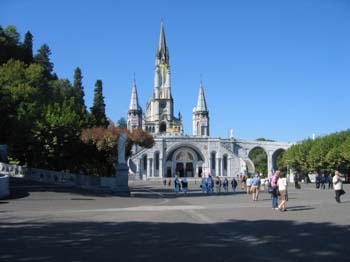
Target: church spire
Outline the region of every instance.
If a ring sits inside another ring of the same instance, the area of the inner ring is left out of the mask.
[[[193,124],[193,135],[196,136],[209,136],[209,112],[208,112],[205,98],[204,93],[203,84],[201,80],[200,84],[199,93],[196,107],[194,107],[193,112],[193,120],[192,118]]]
[[[201,80],[200,85],[200,86],[198,98],[197,102],[196,111],[207,111],[207,109],[205,97],[204,93],[203,84]]]
[[[128,130],[133,131],[133,130],[138,128],[142,128],[142,110],[140,106],[139,105],[135,78],[134,78],[131,96],[128,113],[127,126]]]
[[[132,92],[129,106],[129,110],[139,110],[140,108],[138,100],[138,98],[136,85],[136,81],[134,78],[133,83]]]
[[[169,66],[169,53],[166,44],[163,21],[161,21],[160,28],[160,32],[158,46],[156,56],[156,64],[168,64]]]

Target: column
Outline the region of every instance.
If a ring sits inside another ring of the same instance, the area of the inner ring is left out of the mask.
[[[223,177],[225,175],[224,164],[224,158],[221,158],[221,173]],[[226,171],[226,177],[227,175],[227,169]],[[227,161],[227,158],[226,159]]]
[[[149,158],[147,158],[147,178],[151,177],[151,159]]]
[[[227,158],[227,176],[233,176],[235,175],[230,172],[232,172],[231,169],[231,161],[232,159],[228,157]]]
[[[268,169],[268,177],[271,177],[272,175],[272,169],[274,168],[273,165],[272,152],[267,151],[269,152],[267,152],[268,157],[267,161],[268,161],[267,165]]]
[[[163,162],[163,158],[159,158],[159,177],[164,177],[164,173]]]
[[[215,174],[216,176],[220,176],[220,165],[219,158],[214,159],[216,160],[216,165],[215,163],[216,167]]]
[[[140,158],[138,162],[139,162],[137,171],[139,175],[139,178],[142,179],[142,171],[143,167],[142,162],[142,158]]]

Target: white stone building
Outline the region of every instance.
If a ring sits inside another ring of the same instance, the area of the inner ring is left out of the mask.
[[[226,176],[230,177],[253,172],[255,171],[253,162],[248,157],[250,151],[257,147],[263,148],[267,154],[268,162],[268,170],[273,171],[275,160],[279,153],[289,147],[290,143],[274,142],[248,141],[234,139],[232,132],[229,139],[214,138],[210,137],[210,130],[209,113],[206,103],[203,84],[200,83],[197,103],[193,110],[193,131],[192,136],[183,134],[182,116],[175,117],[173,112],[174,102],[171,92],[171,85],[169,61],[169,51],[166,42],[163,23],[161,23],[159,41],[156,53],[153,95],[147,104],[145,114],[139,105],[136,84],[134,80],[128,114],[127,124],[129,131],[140,127],[153,134],[155,139],[155,146],[149,149],[134,147],[133,154],[128,161],[130,174],[137,179],[153,179],[165,177],[173,177],[174,175],[198,178],[210,174],[216,176]]]

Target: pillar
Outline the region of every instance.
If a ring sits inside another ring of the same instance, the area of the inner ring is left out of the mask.
[[[163,162],[163,158],[159,158],[159,177],[164,177],[164,170],[163,165],[164,167]]]
[[[138,170],[139,176],[139,178],[142,179],[142,172],[143,174],[142,170],[143,172],[142,158],[140,158],[138,162],[139,162],[137,172]]]
[[[267,152],[268,157],[267,161],[268,161],[267,165],[268,169],[268,177],[271,177],[272,175],[272,169],[274,168],[273,165],[272,152]]]
[[[216,160],[216,161],[215,168],[216,166],[215,174],[216,176],[220,176],[220,165],[219,158],[214,159]]]
[[[151,163],[151,158],[147,158],[147,178],[151,177],[151,167],[152,161]]]

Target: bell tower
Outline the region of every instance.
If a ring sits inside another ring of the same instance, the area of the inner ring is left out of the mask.
[[[202,81],[200,83],[199,93],[198,96],[197,105],[193,110],[193,136],[209,136],[209,112],[207,109],[207,107],[204,92]]]

